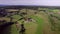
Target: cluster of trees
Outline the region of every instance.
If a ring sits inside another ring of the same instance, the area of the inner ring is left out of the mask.
[[[60,19],[59,16],[58,16],[52,12],[52,14],[49,14],[49,19],[51,23],[51,29],[54,31],[58,30],[59,31],[60,31],[59,27],[60,28],[59,24],[60,26],[59,21]],[[56,18],[58,21],[54,21],[56,20],[52,18]]]
[[[50,14],[51,17],[54,17],[58,19],[59,20],[60,20],[60,16],[54,15],[55,14]]]
[[[4,10],[6,9],[0,9],[0,17],[5,17],[7,14],[8,13]]]

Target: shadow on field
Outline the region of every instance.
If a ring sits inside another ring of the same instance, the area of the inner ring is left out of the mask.
[[[11,22],[6,22],[8,23],[1,24],[0,27],[0,34],[11,34],[11,30],[10,32],[11,28],[11,25],[15,23]]]

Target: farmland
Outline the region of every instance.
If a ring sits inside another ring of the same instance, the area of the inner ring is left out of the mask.
[[[25,34],[60,34],[60,10],[59,9],[55,9],[54,7],[54,9],[46,8],[36,8],[38,9],[34,8],[36,9],[32,8],[34,9],[30,8],[24,8],[22,9],[18,9],[20,10],[14,9],[5,9],[8,14],[9,15],[4,16],[6,17],[1,17],[0,15],[0,20],[6,20],[8,22],[12,21],[10,22],[16,22],[17,20],[18,26],[17,28],[16,23],[13,24],[9,27],[8,25],[8,30],[6,29],[7,30],[9,34],[22,34],[18,32],[21,31],[21,26],[19,25],[24,24],[24,28],[26,29],[24,33]],[[4,24],[2,23],[0,23],[0,24]],[[10,20],[10,18],[11,18],[11,19]],[[5,33],[5,32],[4,31],[4,33]]]

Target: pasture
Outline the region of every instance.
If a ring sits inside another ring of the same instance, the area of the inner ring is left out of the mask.
[[[51,10],[51,9],[45,9],[43,10],[43,9],[41,9],[42,11],[39,10],[32,10],[32,9],[21,9],[21,10],[19,10],[20,12],[18,14],[15,14],[13,16],[11,16],[13,19],[12,19],[12,22],[14,22],[17,21],[19,23],[19,28],[16,27],[16,24],[11,25],[11,27],[10,27],[10,34],[21,34],[19,32],[21,30],[21,26],[20,26],[22,24],[23,21],[25,22],[23,23],[25,28],[26,29],[25,34],[60,34],[60,26],[59,25],[60,25],[60,10],[56,9]],[[0,20],[6,20],[8,22],[10,20],[9,17],[0,18]],[[45,11],[45,10],[47,10]],[[17,30],[18,29],[18,30]]]

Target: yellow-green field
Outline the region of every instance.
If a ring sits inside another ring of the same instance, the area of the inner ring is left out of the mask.
[[[60,30],[59,32],[60,28],[59,30],[60,26],[59,27],[60,23],[60,16],[59,12],[60,10],[53,10],[47,9],[47,12],[35,10],[29,9],[25,10],[27,9],[22,9],[21,12],[28,12],[26,13],[28,14],[23,16],[27,18],[29,17],[33,19],[34,20],[36,21],[33,21],[29,22],[31,21],[26,22],[25,20],[20,20],[18,22],[20,25],[22,21],[24,21],[24,26],[26,29],[26,30],[25,34],[60,34]],[[14,25],[11,25],[11,32],[10,30],[11,34],[19,34],[20,27],[19,29],[18,27],[19,30],[17,30],[16,24],[12,24]],[[16,21],[22,17],[19,15],[14,15],[11,17],[15,18],[13,20],[13,22]],[[9,18],[2,18],[4,19],[9,21]],[[37,14],[34,14],[34,12],[37,12]],[[2,19],[1,17],[0,19]]]

